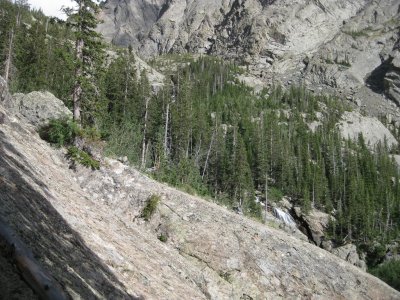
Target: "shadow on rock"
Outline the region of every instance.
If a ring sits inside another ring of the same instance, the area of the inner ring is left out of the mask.
[[[72,298],[93,299],[97,298],[118,299],[139,299],[126,293],[124,286],[101,261],[98,256],[87,247],[78,233],[74,231],[46,198],[34,188],[35,184],[51,197],[45,184],[39,180],[29,168],[29,164],[21,153],[16,150],[6,139],[4,133],[0,131],[0,216],[14,231],[19,237],[32,251],[35,258],[46,270],[50,272]],[[19,160],[6,154],[7,152],[15,155]],[[0,281],[0,291],[5,283]]]
[[[366,83],[370,88],[373,92],[381,94],[381,93],[385,92],[385,76],[389,70],[391,66],[391,63],[392,59],[388,59],[376,68],[366,77],[365,81]]]

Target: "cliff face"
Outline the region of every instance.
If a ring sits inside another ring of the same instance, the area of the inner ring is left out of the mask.
[[[143,37],[147,35],[149,31],[156,21],[165,3],[165,0],[150,0],[128,1],[110,0],[112,1],[107,1],[99,17],[105,22],[99,25],[99,29],[108,40],[114,42],[115,44],[128,46],[130,44],[138,43]]]
[[[61,150],[54,149],[40,139],[30,124],[21,116],[13,115],[0,104],[0,216],[32,251],[35,257],[54,277],[72,298],[92,298],[123,299],[143,297],[155,299],[267,299],[299,297],[310,298],[343,298],[398,299],[400,294],[379,280],[319,248],[290,236],[283,232],[245,218],[207,201],[181,192],[152,180],[130,167],[111,159],[104,160],[100,171],[91,171],[78,167],[76,171],[71,170]],[[148,222],[139,217],[149,196],[154,194],[162,197],[154,215]]]
[[[218,55],[224,58],[231,58],[249,66],[250,76],[267,84],[278,82],[282,84],[304,84],[316,90],[321,89],[340,94],[352,100],[372,114],[387,113],[400,117],[399,113],[385,99],[386,95],[397,102],[399,96],[393,96],[398,83],[397,76],[388,65],[393,61],[392,52],[398,39],[400,17],[397,0],[370,1],[366,0],[347,1],[343,0],[326,0],[322,1],[308,0],[291,1],[287,0],[196,0],[133,1],[109,0],[105,4],[100,18],[105,22],[98,28],[109,41],[122,45],[132,45],[142,57],[150,57],[165,53],[205,53]],[[383,90],[385,75],[387,84],[391,86],[385,94]]]
[[[399,33],[399,39],[395,45],[392,52],[390,54],[388,59],[381,65],[387,67],[387,71],[385,75],[384,82],[384,87],[385,91],[389,98],[390,98],[400,107],[400,31]]]
[[[315,1],[303,0],[295,2],[286,0],[275,1],[245,0],[205,0],[200,1],[196,0],[132,1],[111,0],[106,2],[102,15],[104,22],[99,29],[110,40],[122,45],[133,44],[145,56],[151,56],[172,51],[181,52],[185,51],[214,53],[226,56],[257,56],[262,64],[281,57],[285,54],[290,55],[302,54],[314,52],[320,46],[333,38],[341,29],[343,22],[356,15],[369,1],[364,0],[350,1]]]

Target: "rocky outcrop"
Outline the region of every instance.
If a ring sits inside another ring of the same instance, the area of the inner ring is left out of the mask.
[[[331,222],[336,219],[331,215],[318,210],[314,208],[307,213],[302,212],[301,208],[292,206],[291,209],[294,213],[300,229],[304,234],[308,236],[309,241],[319,247],[333,254],[366,272],[367,266],[364,259],[360,258],[355,245],[349,244],[334,248],[334,242],[326,238],[326,233]],[[286,202],[286,207],[291,207],[290,203]]]
[[[35,257],[52,275],[72,298],[136,299],[140,297],[159,299],[260,299],[301,297],[308,298],[376,298],[394,299],[399,298],[400,294],[379,280],[331,254],[306,242],[297,239],[283,232],[245,218],[207,201],[184,193],[154,181],[136,170],[116,160],[106,159],[98,172],[78,167],[76,171],[70,170],[61,150],[51,149],[24,121],[10,118],[0,126],[0,216],[20,237],[25,244],[30,247]],[[152,218],[148,222],[141,218],[141,212],[148,198],[154,194],[160,196],[161,200]],[[0,114],[8,114],[1,105]]]
[[[337,256],[353,265],[354,265],[360,268],[366,272],[367,266],[364,260],[360,259],[359,255],[358,254],[356,246],[353,244],[348,244],[334,249],[330,252]]]
[[[28,94],[17,94],[13,95],[13,98],[11,110],[21,115],[30,123],[35,126],[40,126],[45,124],[51,119],[72,118],[72,112],[66,107],[62,101],[49,92],[32,92]]]
[[[316,209],[312,209],[307,213],[303,213],[299,207],[294,207],[293,210],[295,213],[296,217],[299,221],[301,230],[309,237],[310,241],[319,247],[324,248],[323,243],[325,240],[326,231],[331,221],[334,221],[334,218],[330,215]]]
[[[360,134],[362,134],[367,145],[372,148],[379,142],[383,144],[385,140],[389,147],[396,147],[398,143],[394,136],[391,133],[379,120],[373,117],[363,116],[359,112],[353,111],[351,112],[345,112],[342,117],[341,121],[337,125],[343,138],[349,138],[354,140],[358,140]]]
[[[123,45],[125,46],[138,44],[144,37],[147,37],[152,27],[159,17],[160,14],[166,6],[169,0],[150,0],[130,1],[110,0],[103,3],[102,10],[99,16],[103,23],[100,24],[98,28],[102,33],[106,39],[118,45]]]
[[[390,63],[388,65],[388,69],[384,79],[385,89],[388,96],[400,107],[400,39],[398,42],[399,45],[396,48],[392,53],[389,58]]]
[[[141,74],[145,73],[148,79],[152,89],[153,93],[158,93],[159,90],[164,86],[165,80],[165,76],[160,73],[150,66],[143,60],[140,57],[136,56],[135,59],[135,67],[137,71],[137,78],[141,78],[140,77]]]
[[[275,1],[247,0],[239,1],[214,0],[190,1],[179,0],[173,1],[132,1],[110,0],[105,3],[100,17],[104,22],[98,29],[105,37],[119,44],[125,45],[133,44],[145,57],[172,51],[179,52],[202,52],[234,56],[245,54],[257,58],[262,65],[267,66],[273,61],[288,55],[310,53],[331,39],[340,29],[344,21],[356,15],[358,11],[364,7],[368,1],[360,0],[349,2],[344,0],[336,1],[331,0],[322,2],[304,0],[298,1],[294,6],[291,1],[285,0]]]

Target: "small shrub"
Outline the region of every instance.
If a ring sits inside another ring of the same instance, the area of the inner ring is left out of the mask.
[[[160,202],[160,196],[156,195],[152,195],[147,199],[146,204],[142,211],[141,216],[143,218],[147,221],[149,221],[155,212],[159,202]]]
[[[356,39],[358,37],[367,36],[365,37],[369,36],[368,33],[371,29],[372,28],[368,27],[367,28],[360,30],[342,31],[346,34],[349,35],[354,39]]]
[[[39,130],[39,134],[42,139],[50,143],[60,147],[67,145],[72,144],[75,137],[76,136],[80,135],[80,131],[79,127],[75,122],[70,119],[54,119],[50,120],[48,124],[43,126]]]
[[[91,155],[84,151],[79,149],[75,146],[71,146],[70,148],[69,146],[67,153],[67,157],[72,160],[72,161],[80,164],[86,167],[90,168],[94,170],[98,170],[100,167],[100,162],[94,159]]]
[[[75,137],[81,137],[93,141],[97,141],[101,139],[101,136],[98,130],[94,127],[90,127],[80,128],[77,123],[70,119],[64,118],[62,119],[54,119],[50,120],[48,124],[43,126],[39,130],[39,134],[42,139],[50,143],[60,147],[73,144]]]
[[[344,59],[346,60],[335,60],[336,63],[343,66],[347,67],[351,67],[351,64],[348,59]]]
[[[166,243],[168,239],[167,235],[163,234],[160,234],[158,237],[158,238],[161,242]]]
[[[219,276],[226,281],[226,282],[231,283],[233,282],[233,278],[232,275],[228,272],[226,272],[220,271]]]

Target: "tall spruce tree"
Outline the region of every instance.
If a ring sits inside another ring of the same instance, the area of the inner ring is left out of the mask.
[[[95,29],[99,22],[95,15],[99,10],[99,6],[95,1],[89,0],[73,0],[77,8],[64,8],[64,11],[68,17],[68,24],[73,27],[75,35],[75,81],[72,94],[73,108],[73,117],[76,122],[81,125],[82,121],[81,112],[84,104],[88,105],[88,103],[83,103],[84,99],[87,100],[87,95],[90,90],[96,94],[98,93],[95,81],[98,69],[102,64],[104,48],[101,38],[101,35],[96,32]]]

